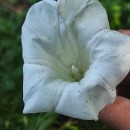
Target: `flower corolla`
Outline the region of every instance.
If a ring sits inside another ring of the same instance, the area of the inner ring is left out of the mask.
[[[58,0],[57,2],[52,0],[44,0],[33,5],[30,10],[29,10],[22,28],[22,37],[23,55],[24,63],[23,72],[24,76],[23,91],[23,97],[25,104],[23,112],[26,113],[31,113],[55,111],[55,112],[72,117],[87,120],[97,120],[99,111],[105,106],[113,102],[116,96],[116,87],[126,76],[130,69],[130,37],[124,35],[110,29],[106,11],[98,0]]]

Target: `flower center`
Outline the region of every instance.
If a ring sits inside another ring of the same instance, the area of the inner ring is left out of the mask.
[[[83,77],[83,73],[74,65],[73,64],[71,68],[72,74],[72,76],[75,81],[78,81],[82,79]]]

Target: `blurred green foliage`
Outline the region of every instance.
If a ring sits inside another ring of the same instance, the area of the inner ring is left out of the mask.
[[[0,130],[78,130],[79,125],[77,120],[67,117],[59,115],[55,113],[37,114],[23,115],[22,112],[23,107],[22,94],[22,66],[23,62],[22,57],[22,53],[21,38],[20,40],[21,34],[21,27],[23,23],[26,13],[28,9],[33,3],[37,2],[37,0],[0,0]],[[102,2],[108,13],[109,18],[111,27],[111,29],[119,29],[121,28],[130,29],[130,14],[129,16],[130,8],[130,4],[129,0],[112,0],[114,1],[106,0],[99,0]],[[80,127],[83,127],[79,130],[106,130],[105,126],[103,126],[101,122],[86,121],[83,125],[81,120]]]
[[[130,14],[129,16],[130,12],[130,1],[128,0],[111,0],[113,1],[107,0],[100,0],[102,4],[103,4],[107,11],[110,23],[111,30],[112,29],[118,29],[122,28],[126,29],[130,29]]]

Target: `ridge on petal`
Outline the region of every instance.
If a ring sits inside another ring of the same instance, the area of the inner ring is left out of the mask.
[[[94,1],[92,0],[74,0],[76,1],[72,0],[58,0],[58,4],[57,5],[59,13],[60,13],[65,20],[66,21],[70,22],[85,6],[89,4],[87,3]]]

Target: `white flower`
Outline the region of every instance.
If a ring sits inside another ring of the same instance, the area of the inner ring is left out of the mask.
[[[128,73],[130,68],[130,37],[121,34],[115,31],[110,30],[106,12],[98,0],[59,0],[58,2],[51,0],[44,0],[32,6],[28,13],[22,29],[22,39],[23,51],[24,65],[23,69],[24,73],[23,96],[25,104],[23,113],[33,113],[54,111],[58,113],[76,118],[87,120],[97,120],[99,111],[105,106],[113,102],[116,95],[116,87]]]

